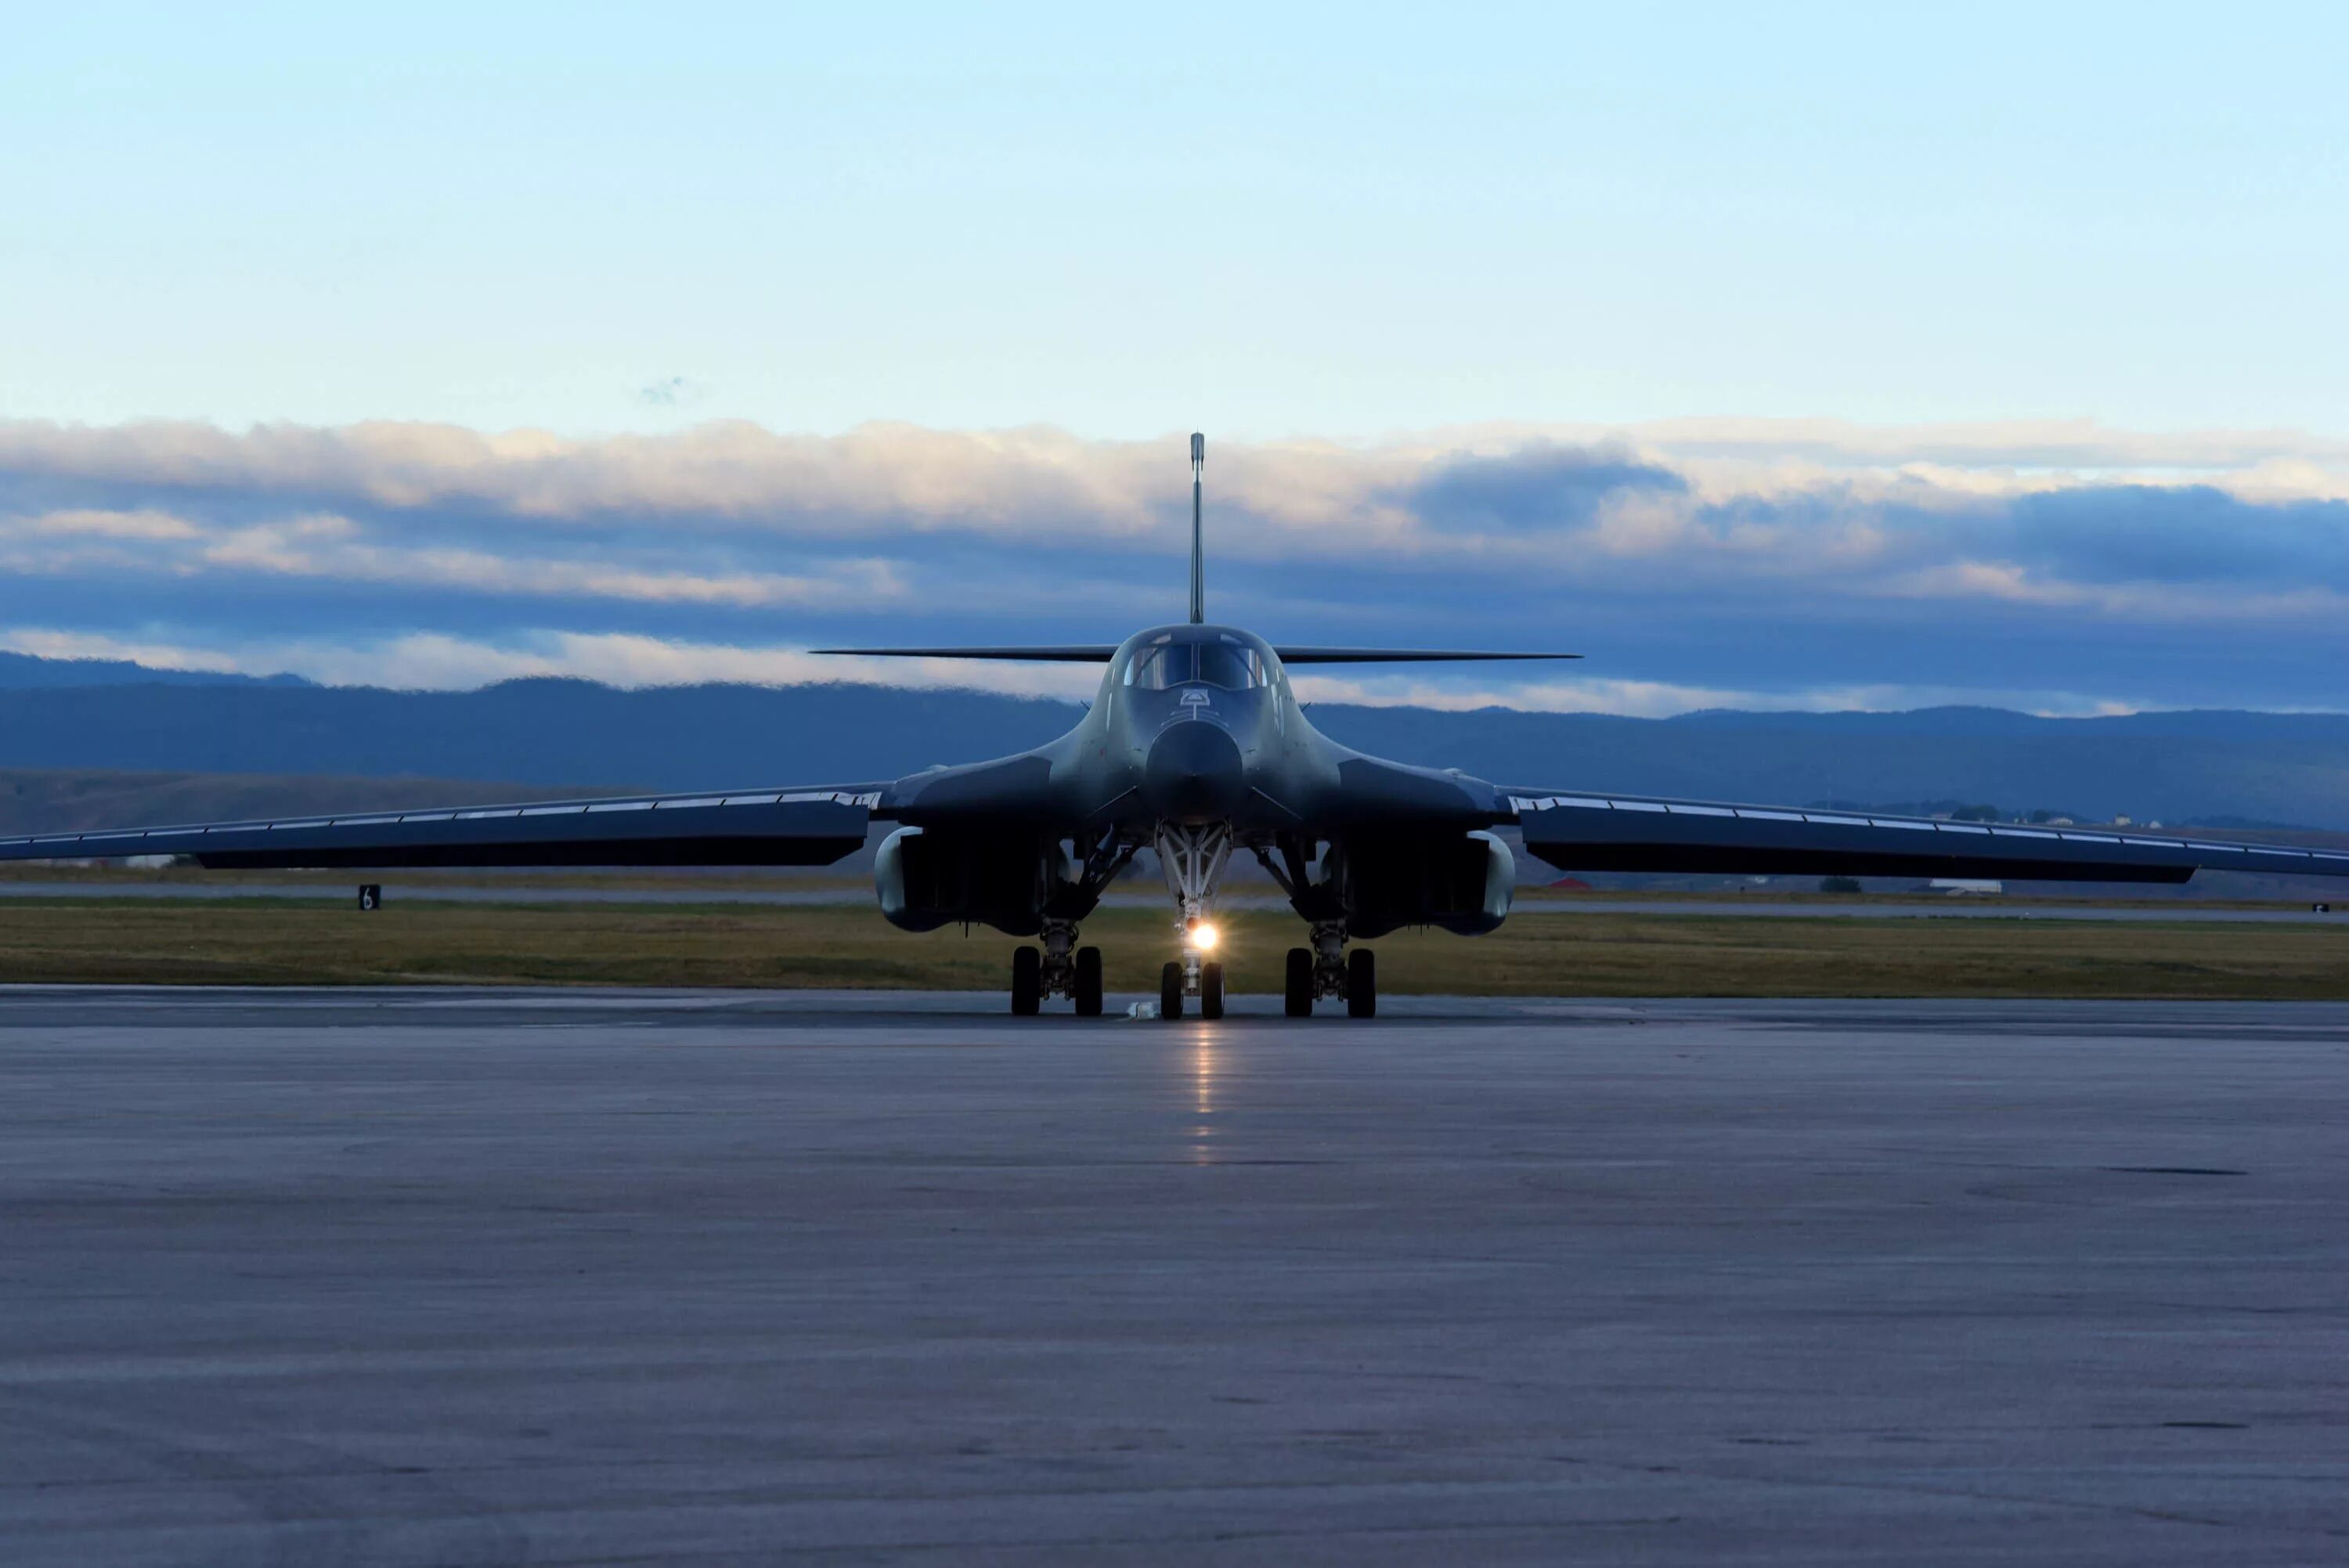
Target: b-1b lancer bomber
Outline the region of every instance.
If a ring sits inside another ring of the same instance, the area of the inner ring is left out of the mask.
[[[1188,622],[1143,629],[1117,645],[827,649],[826,653],[1102,664],[1096,700],[1068,734],[1030,752],[891,779],[762,789],[107,830],[0,840],[0,861],[186,854],[206,868],[826,865],[856,851],[874,821],[897,824],[878,850],[874,882],[883,914],[908,931],[972,922],[1037,941],[1014,952],[1010,1010],[1035,1015],[1046,997],[1068,997],[1080,1016],[1102,1012],[1104,983],[1100,949],[1081,944],[1081,928],[1112,881],[1146,847],[1158,857],[1174,910],[1174,947],[1160,974],[1160,1016],[1220,1017],[1226,1002],[1215,915],[1225,873],[1235,853],[1252,854],[1279,885],[1307,932],[1287,955],[1285,1010],[1303,1017],[1323,998],[1341,998],[1352,1017],[1371,1017],[1377,1003],[1374,953],[1360,944],[1405,926],[1434,925],[1465,936],[1492,932],[1509,914],[1516,866],[1496,829],[1516,825],[1528,852],[1565,871],[1843,875],[2176,883],[2204,866],[2349,876],[2349,853],[2055,827],[1987,824],[1628,796],[1585,785],[1502,783],[1363,756],[1318,733],[1292,692],[1290,670],[1307,665],[1568,658],[1568,654],[1283,645],[1206,619],[1200,502],[1204,438],[1192,436],[1194,521]]]

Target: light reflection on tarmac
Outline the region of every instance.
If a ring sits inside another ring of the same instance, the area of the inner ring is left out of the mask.
[[[1280,1563],[1781,1562],[2319,1563],[2349,1542],[2348,1005],[1382,999],[1380,1019],[1289,1021],[1253,995],[1220,1024],[1005,1017],[1000,997],[954,994],[0,987],[0,1542],[10,1566],[127,1562]]]

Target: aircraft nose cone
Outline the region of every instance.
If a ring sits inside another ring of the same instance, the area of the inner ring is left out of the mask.
[[[1163,818],[1191,821],[1219,820],[1234,815],[1247,790],[1241,750],[1228,733],[1210,722],[1194,720],[1174,724],[1153,743],[1145,765],[1142,789],[1148,803]]]

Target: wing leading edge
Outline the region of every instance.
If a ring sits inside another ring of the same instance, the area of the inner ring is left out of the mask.
[[[150,855],[190,855],[210,869],[558,866],[815,865],[833,863],[861,846],[885,785],[862,785],[473,806],[0,838],[0,861],[74,860]]]
[[[2071,828],[1980,824],[1845,812],[1511,789],[1501,792],[1500,804],[1521,826],[1528,851],[1562,870],[1733,874],[1828,874],[2095,882],[2183,882],[2203,868],[2349,877],[2349,852]]]

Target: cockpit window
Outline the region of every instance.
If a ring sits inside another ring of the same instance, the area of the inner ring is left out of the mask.
[[[1194,679],[1194,645],[1185,644],[1158,645],[1139,651],[1127,669],[1123,684],[1145,690],[1164,690]]]
[[[1233,644],[1220,642],[1200,645],[1197,678],[1215,686],[1237,690],[1252,689],[1265,684],[1265,672],[1261,658],[1254,649]]]
[[[1144,690],[1166,690],[1187,683],[1199,682],[1231,690],[1252,690],[1270,685],[1271,676],[1266,657],[1257,649],[1227,637],[1210,642],[1166,641],[1138,649],[1117,676],[1118,684]]]

